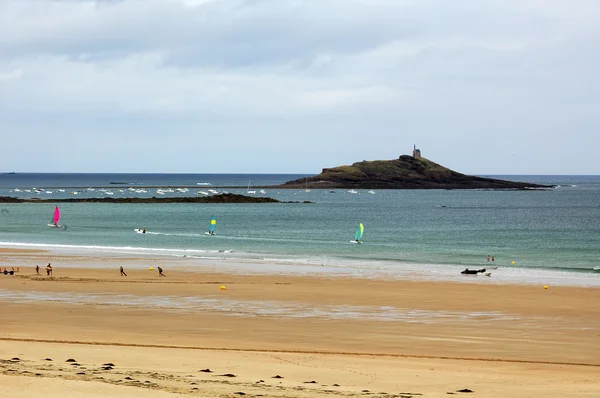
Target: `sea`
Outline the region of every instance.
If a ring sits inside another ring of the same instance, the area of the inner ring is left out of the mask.
[[[276,198],[284,203],[238,204],[165,203],[161,204],[57,203],[0,203],[0,247],[44,249],[59,253],[74,253],[108,257],[123,255],[159,258],[167,265],[170,258],[186,259],[186,266],[229,272],[274,273],[421,280],[589,286],[600,287],[600,176],[541,176],[537,175],[485,176],[496,178],[550,185],[554,187],[541,190],[377,190],[371,191],[360,189],[355,194],[343,189],[279,189],[272,186],[307,176],[299,174],[80,174],[0,173],[0,196],[46,199],[100,197],[142,197],[205,196],[225,192]],[[57,204],[61,211],[61,229],[47,227]],[[363,244],[352,243],[359,223],[364,225]],[[212,215],[217,219],[216,236],[206,235]],[[460,274],[466,268],[487,270],[475,276]],[[147,229],[145,234],[136,233],[136,228]]]

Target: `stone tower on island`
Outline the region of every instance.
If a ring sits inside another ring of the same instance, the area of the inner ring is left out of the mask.
[[[421,153],[420,149],[418,149],[417,150],[416,145],[414,145],[413,153],[413,157],[416,159],[420,159],[421,157]]]

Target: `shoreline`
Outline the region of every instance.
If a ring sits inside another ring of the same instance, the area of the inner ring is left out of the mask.
[[[326,260],[288,257],[283,255],[269,254],[250,257],[245,253],[223,250],[186,249],[69,245],[0,242],[0,255],[9,253],[13,256],[4,259],[0,256],[0,267],[9,266],[25,266],[36,263],[45,264],[48,259],[57,258],[65,262],[63,266],[70,267],[78,261],[85,261],[89,267],[104,268],[104,259],[116,260],[123,258],[134,268],[144,268],[149,263],[153,264],[169,262],[178,267],[193,269],[199,272],[217,272],[221,270],[234,274],[245,275],[274,275],[340,277],[349,277],[359,279],[387,279],[411,281],[427,281],[451,283],[502,285],[536,285],[569,286],[587,288],[600,288],[600,271],[592,269],[586,271],[546,268],[535,268],[503,266],[500,262],[490,262],[473,265],[410,263],[380,261],[373,266],[365,265],[364,260],[348,260],[331,258]],[[484,275],[461,275],[460,273],[465,267],[475,269],[485,268],[492,273],[490,278]]]

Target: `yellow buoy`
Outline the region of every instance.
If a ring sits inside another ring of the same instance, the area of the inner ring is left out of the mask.
[[[152,267],[150,267],[149,270],[152,271],[155,269]]]
[[[515,263],[515,261],[512,261],[513,266]]]
[[[226,287],[224,286],[220,286],[221,291],[222,290],[226,290]]]
[[[548,286],[544,286],[544,289],[548,289]]]

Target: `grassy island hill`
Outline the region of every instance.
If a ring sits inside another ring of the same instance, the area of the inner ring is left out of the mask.
[[[386,160],[363,161],[348,165],[331,168],[325,168],[319,175],[286,182],[280,188],[303,188],[307,186],[311,188],[340,188],[347,189],[351,188],[372,189],[517,189],[550,188],[550,186],[528,183],[516,182],[465,175],[449,169],[423,157],[418,158],[407,155],[402,155],[398,159]]]

